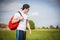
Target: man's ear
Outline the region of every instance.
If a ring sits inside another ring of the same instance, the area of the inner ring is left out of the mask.
[[[28,22],[28,19],[27,20]]]

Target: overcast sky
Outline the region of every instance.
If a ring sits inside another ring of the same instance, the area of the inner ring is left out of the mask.
[[[10,17],[15,14],[18,10],[21,10],[22,5],[25,4],[29,4],[30,5],[30,9],[29,13],[28,13],[30,18],[29,19],[34,21],[36,26],[39,27],[43,26],[47,27],[51,25],[55,26],[58,25],[60,26],[60,17],[59,8],[60,8],[58,4],[58,1],[56,0],[1,0],[0,3],[0,23],[4,23],[8,24]]]

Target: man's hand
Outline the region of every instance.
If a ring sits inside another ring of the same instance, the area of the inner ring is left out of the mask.
[[[32,31],[31,30],[29,31],[30,35],[32,35]]]
[[[27,19],[27,27],[29,30],[30,35],[32,35],[32,33],[29,22]]]
[[[25,18],[22,16],[19,18],[13,18],[12,23],[15,23],[19,21],[19,20],[23,20]]]
[[[22,16],[21,15],[20,20],[23,20],[25,18]]]

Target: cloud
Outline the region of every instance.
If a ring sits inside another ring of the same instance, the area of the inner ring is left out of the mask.
[[[5,3],[17,1],[19,0],[0,0],[0,3]]]
[[[14,11],[18,10],[22,7],[22,3],[12,2],[11,3],[5,4],[3,3],[1,7],[3,8],[1,8],[3,12],[3,10],[6,11],[13,11],[14,9]]]
[[[57,19],[57,15],[60,15],[56,12],[56,8],[54,8],[54,6],[52,6],[52,3],[49,4],[46,0],[47,3],[45,3],[45,1],[42,2],[39,2],[37,1],[35,2],[35,1],[30,2],[31,3],[30,5],[32,6],[30,7],[31,8],[30,10],[31,10],[29,14],[30,14],[30,19],[32,19],[35,22],[36,26],[47,26],[50,25],[50,24],[57,25],[57,23],[60,24],[58,20],[60,20],[59,18]],[[1,16],[1,19],[0,22],[5,22],[5,23],[8,23],[8,21],[12,14],[13,15],[15,11],[15,12],[21,8],[23,4],[22,3],[25,3],[25,2],[28,3],[28,2],[26,2],[26,0],[24,1],[22,0],[21,1],[19,0],[19,2],[16,1],[10,2],[5,4],[5,3],[2,3],[2,6],[0,6],[2,10],[2,12],[4,11],[4,13],[1,13],[2,16]],[[6,11],[6,12],[5,11]],[[7,21],[6,21],[7,20]],[[58,21],[58,22],[57,22]]]
[[[33,12],[29,15],[32,16],[38,16],[40,14],[37,12]]]

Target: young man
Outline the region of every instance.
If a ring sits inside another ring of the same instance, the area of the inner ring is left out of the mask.
[[[16,33],[16,40],[26,40],[26,25],[29,30],[31,36],[31,31],[28,19],[28,14],[27,14],[29,10],[29,6],[30,7],[28,4],[24,4],[21,11],[19,12],[23,15],[22,16],[17,12],[14,16],[13,21],[12,19],[12,23],[18,22],[20,19],[20,22],[17,28]]]

